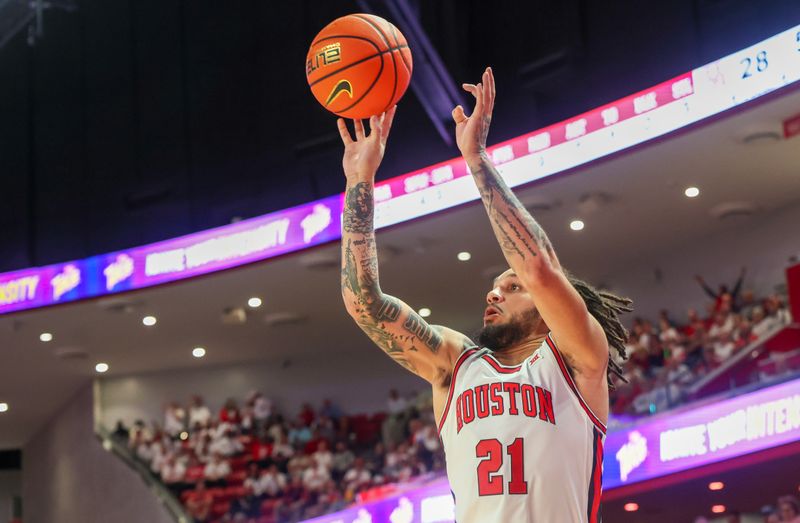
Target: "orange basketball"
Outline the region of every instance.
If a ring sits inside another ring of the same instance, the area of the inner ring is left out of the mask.
[[[354,119],[364,119],[381,113],[396,104],[406,91],[412,74],[412,57],[406,39],[395,26],[383,18],[367,14],[352,14],[335,20],[325,27],[315,38],[309,49],[306,62],[306,74],[308,83],[315,98],[328,110],[342,117]]]

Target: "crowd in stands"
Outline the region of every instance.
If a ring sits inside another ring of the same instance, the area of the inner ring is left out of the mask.
[[[264,523],[300,521],[344,508],[372,490],[388,484],[407,482],[411,477],[444,471],[444,458],[430,403],[430,394],[422,394],[411,400],[390,391],[386,414],[347,416],[329,399],[317,410],[307,403],[294,417],[286,417],[262,394],[253,392],[240,407],[234,399],[229,399],[217,414],[213,414],[200,396],[193,397],[188,407],[173,403],[166,406],[163,424],[149,426],[138,420],[130,430],[119,423],[113,436],[125,441],[135,456],[149,467],[151,472],[180,498],[189,514],[197,522],[231,522]]]
[[[731,289],[721,284],[716,291],[708,286],[702,277],[696,275],[696,280],[711,299],[704,316],[694,309],[688,309],[686,320],[680,323],[673,320],[666,310],[662,310],[655,326],[650,320],[636,317],[633,321],[626,346],[628,359],[623,365],[626,383],[620,379],[611,398],[611,411],[615,415],[627,414],[640,415],[662,411],[679,403],[684,399],[686,387],[720,366],[750,344],[791,321],[784,297],[774,294],[757,300],[752,291],[741,291],[746,270],[742,269],[739,279]],[[753,379],[762,378],[754,374]]]
[[[349,416],[328,399],[317,409],[306,403],[295,416],[285,416],[266,396],[253,391],[241,405],[230,398],[215,415],[198,395],[186,406],[171,402],[166,408],[163,423],[149,426],[138,420],[130,430],[119,424],[114,436],[126,441],[134,455],[180,498],[189,514],[199,523],[243,522],[248,523],[294,522],[339,510],[387,484],[407,482],[411,477],[444,470],[444,458],[432,412],[430,394],[422,394],[411,401],[391,390],[384,414]],[[731,291],[724,285],[713,291],[700,276],[697,280],[712,299],[705,317],[690,308],[685,322],[678,324],[663,310],[655,326],[649,319],[634,318],[627,347],[629,359],[623,366],[627,382],[619,381],[611,398],[612,414],[645,414],[663,410],[682,400],[684,386],[721,365],[743,348],[790,321],[785,302],[778,294],[756,300],[752,292],[740,292],[745,270]],[[782,515],[793,506],[796,514],[796,500],[778,503]],[[794,519],[766,520],[799,522]]]

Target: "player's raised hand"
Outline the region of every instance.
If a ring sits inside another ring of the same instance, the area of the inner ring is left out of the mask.
[[[384,154],[388,137],[396,110],[395,105],[383,114],[370,117],[370,129],[367,135],[362,120],[354,120],[355,141],[351,135],[343,118],[339,118],[337,123],[341,138],[345,147],[343,159],[343,165],[345,176],[349,179],[366,179],[373,180]]]
[[[460,104],[451,112],[456,125],[456,142],[462,154],[465,158],[473,157],[484,152],[486,147],[486,141],[490,126],[495,97],[495,83],[492,70],[489,66],[482,75],[482,81],[476,85],[470,84],[463,84],[463,88],[474,96],[476,100],[475,106],[470,117],[466,116],[463,108]]]

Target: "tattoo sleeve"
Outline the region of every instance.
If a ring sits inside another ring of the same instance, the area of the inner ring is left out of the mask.
[[[385,352],[397,362],[412,372],[419,373],[414,362],[421,351],[427,351],[427,357],[437,354],[443,342],[440,332],[425,321],[411,308],[400,300],[383,293],[379,284],[377,251],[374,228],[374,202],[372,182],[347,182],[342,223],[342,257],[341,288],[344,301],[348,311],[362,330]]]
[[[524,207],[506,184],[489,158],[484,153],[479,159],[469,160],[468,165],[478,188],[496,237],[511,268],[529,266],[533,263],[544,261],[556,261],[553,248],[545,232]]]

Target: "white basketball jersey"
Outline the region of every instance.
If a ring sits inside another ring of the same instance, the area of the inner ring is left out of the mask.
[[[456,362],[444,412],[438,428],[446,454],[447,472],[455,500],[457,523],[599,523],[602,480],[603,441],[606,428],[586,405],[550,335],[540,347],[520,365],[511,367],[500,364],[489,349],[474,348],[464,351]]]

